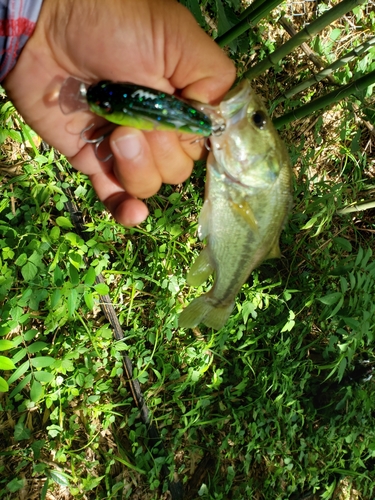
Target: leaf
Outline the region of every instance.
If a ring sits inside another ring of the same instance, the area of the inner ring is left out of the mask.
[[[363,255],[364,252],[362,247],[359,247],[358,253],[355,261],[355,267],[357,267],[359,266],[361,261],[362,261]]]
[[[334,41],[340,37],[342,32],[342,30],[338,28],[336,28],[332,30],[330,34],[330,39]]]
[[[50,237],[52,241],[57,241],[59,239],[60,235],[61,232],[59,227],[57,226],[53,226],[50,232]]]
[[[9,136],[15,141],[21,143],[23,142],[23,138],[21,133],[20,132],[13,129],[12,129],[7,132],[9,132]]]
[[[0,392],[8,392],[9,390],[9,386],[7,381],[2,377],[0,377]]]
[[[218,34],[219,36],[223,34],[236,24],[238,20],[234,14],[228,6],[224,7],[222,0],[216,0],[217,11],[218,15]],[[229,48],[233,51],[237,51],[237,42],[238,41],[234,40],[229,43]]]
[[[38,342],[35,342],[28,347],[28,352],[32,354],[40,351],[49,345],[45,342],[41,341],[36,341]]]
[[[8,397],[12,398],[16,395],[21,391],[22,391],[25,386],[30,382],[32,375],[30,372],[13,390],[10,394],[10,396]]]
[[[42,256],[38,251],[34,251],[30,257],[28,258],[29,262],[31,262],[37,266],[37,267],[41,267],[42,265]]]
[[[25,281],[30,281],[34,279],[38,272],[38,269],[36,265],[32,262],[29,261],[21,268],[21,272],[23,277]]]
[[[22,422],[18,422],[15,426],[14,433],[14,439],[17,441],[25,440],[30,438],[31,432]]]
[[[8,380],[8,383],[11,384],[22,376],[29,368],[30,364],[28,360],[27,361],[17,368],[16,370],[11,376]]]
[[[78,235],[77,234],[72,232],[69,232],[65,234],[64,237],[71,245],[72,246],[83,249],[87,250],[87,248],[85,244],[83,239]]]
[[[338,374],[339,382],[341,381],[345,371],[347,364],[347,357],[343,357],[341,361],[340,362],[338,370]]]
[[[70,251],[68,255],[68,256],[70,263],[78,269],[80,269],[83,265],[83,260],[82,255],[75,251]]]
[[[0,128],[0,144],[3,144],[5,141],[9,136],[9,130],[5,128],[1,127]]]
[[[70,484],[70,480],[71,478],[66,474],[62,472],[54,470],[50,470],[49,473],[51,479],[59,485],[62,486],[68,487]]]
[[[16,345],[13,341],[7,340],[0,340],[0,351],[6,351],[12,348],[12,347],[16,347]]]
[[[53,373],[48,372],[44,371],[39,371],[34,373],[34,378],[39,381],[41,382],[48,383],[52,381],[55,378]]]
[[[23,253],[16,259],[15,264],[16,265],[22,267],[27,261],[27,257],[26,253]]]
[[[46,496],[48,491],[49,483],[49,477],[47,477],[44,484],[42,489],[41,492],[40,500],[46,500]]]
[[[12,358],[14,364],[18,364],[26,355],[27,357],[28,352],[26,348],[21,348]]]
[[[30,341],[37,335],[38,331],[34,329],[31,329],[26,332],[25,332],[24,336],[24,340],[26,341]]]
[[[49,356],[46,356],[42,357],[36,357],[31,359],[30,361],[32,366],[33,366],[36,368],[42,368],[50,366],[55,362],[55,359]]]
[[[4,336],[8,334],[12,329],[8,323],[0,326],[0,336]]]
[[[30,444],[30,448],[32,449],[34,455],[34,459],[39,459],[40,455],[41,455],[41,451],[45,445],[46,444],[46,440],[37,440]],[[42,463],[38,464],[34,464],[34,472],[36,472],[36,467],[40,468],[39,469],[38,472],[44,472],[46,467],[46,464]]]
[[[327,318],[328,319],[335,316],[337,313],[342,307],[344,301],[344,297],[342,294],[342,296],[331,313],[329,315]]]
[[[78,294],[77,289],[73,288],[69,291],[69,293],[67,303],[69,317],[73,317],[74,313],[77,308],[78,304]]]
[[[221,0],[216,0],[217,11],[218,15],[218,34],[221,35],[227,31],[231,28],[231,24],[228,22],[224,7]]]
[[[43,387],[39,381],[35,380],[31,383],[30,398],[33,402],[37,402],[42,396],[44,392],[44,391]]]
[[[83,387],[83,386],[85,382],[85,376],[84,374],[80,372],[80,374],[79,372],[75,378],[75,381],[78,386]]]
[[[291,319],[287,321],[281,330],[281,334],[283,332],[290,331],[294,328],[295,324],[295,320],[293,319]]]
[[[88,477],[87,478],[83,478],[82,482],[84,491],[91,491],[97,487],[105,476],[103,476],[105,475],[96,477],[94,476],[88,475]]]
[[[183,2],[188,9],[189,9],[194,16],[196,20],[200,25],[201,27],[205,27],[205,21],[201,11],[200,5],[198,0],[186,0]]]
[[[23,479],[19,479],[15,478],[13,480],[8,483],[7,482],[6,488],[12,493],[14,493],[18,491],[24,487],[25,486],[25,482]]]
[[[113,346],[114,347],[116,351],[124,351],[129,350],[129,346],[126,345],[125,342],[121,341],[114,343]]]
[[[76,366],[73,363],[70,359],[66,359],[66,358],[62,360],[61,364],[62,368],[63,368],[67,371],[75,371]]]
[[[4,356],[0,356],[0,370],[12,370],[16,368],[16,367],[13,361],[10,359]]]
[[[70,280],[73,286],[74,286],[78,285],[80,281],[79,274],[77,270],[74,266],[70,264],[69,267],[69,272]]]
[[[56,218],[56,224],[64,229],[70,229],[74,227],[72,223],[71,223],[69,219],[63,216],[60,216]]]
[[[333,292],[335,293],[328,294],[320,298],[317,299],[324,304],[328,305],[332,305],[338,302],[341,297],[342,297],[342,293],[340,292]]]
[[[94,306],[94,297],[92,293],[84,293],[84,300],[86,305],[89,310],[93,310]]]
[[[99,283],[95,285],[94,288],[99,295],[107,295],[109,292],[109,287],[104,283]]]
[[[53,275],[54,284],[58,287],[62,286],[63,280],[63,275],[61,270],[59,266],[56,266],[54,270]]]
[[[352,246],[349,240],[346,239],[341,237],[335,237],[337,238],[333,238],[333,242],[337,244],[340,247],[350,253],[352,250]]]
[[[94,268],[90,266],[84,278],[84,281],[85,285],[90,286],[94,285],[96,277],[95,269]]]
[[[52,308],[55,309],[60,300],[62,296],[62,292],[61,289],[58,288],[53,291],[53,292],[50,299],[51,305]]]

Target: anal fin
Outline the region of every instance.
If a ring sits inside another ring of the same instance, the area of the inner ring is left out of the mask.
[[[265,258],[265,259],[280,258],[281,258],[281,253],[278,240],[276,241]]]

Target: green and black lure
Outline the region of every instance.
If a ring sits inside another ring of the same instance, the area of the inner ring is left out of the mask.
[[[70,76],[64,83],[60,91],[59,99],[61,108],[64,114],[81,109],[87,109],[113,123],[119,125],[128,126],[143,130],[179,131],[209,137],[215,130],[211,118],[185,101],[167,93],[134,84],[106,81],[101,81],[92,85],[88,85]]]

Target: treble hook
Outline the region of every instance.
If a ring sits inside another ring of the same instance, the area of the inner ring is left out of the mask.
[[[224,133],[226,129],[226,124],[223,122],[216,122],[212,127],[212,136],[217,137],[218,137]],[[210,137],[208,136],[206,137],[199,137],[193,140],[190,144],[194,144],[203,140],[204,147],[209,151],[211,150],[210,141]]]
[[[95,144],[95,155],[98,160],[102,162],[106,162],[112,158],[113,154],[111,153],[104,158],[99,157],[99,148],[101,144],[105,139],[107,137],[111,134],[112,131],[106,133],[94,139],[88,139],[85,134],[94,126],[93,122],[92,124],[82,130],[80,134],[81,139],[86,143],[91,144]]]
[[[223,122],[217,122],[212,128],[212,135],[216,136],[220,136],[226,129],[226,124]]]

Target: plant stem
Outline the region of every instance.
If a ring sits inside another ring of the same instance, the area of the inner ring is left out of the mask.
[[[354,205],[337,210],[338,214],[342,215],[359,211],[363,211],[368,209],[375,208],[375,201],[371,201],[373,202],[369,202],[362,204],[358,205]]]
[[[317,54],[311,49],[307,43],[303,42],[301,45],[301,49],[304,51],[307,56],[313,63],[318,69],[319,72],[327,66],[326,61]],[[294,36],[298,33],[294,27],[285,17],[281,17],[279,22],[292,38]],[[335,85],[337,83],[333,77],[327,77],[327,79],[331,81],[331,83]]]
[[[360,91],[375,83],[375,70],[351,83],[341,87],[307,104],[273,120],[274,125],[276,129],[280,129],[282,126],[286,125],[295,120],[303,118],[308,115],[325,107],[327,107],[357,91]]]
[[[242,13],[239,18],[240,21],[244,20],[245,18],[249,18],[251,14],[262,6],[262,4],[266,3],[267,0],[254,0],[249,7],[246,8]]]
[[[344,15],[358,5],[364,4],[367,0],[344,0],[332,8],[306,27],[259,63],[245,72],[244,77],[252,79],[263,73],[272,66],[276,64],[297,47],[314,36],[317,33],[336,20]]]
[[[373,46],[375,45],[375,37],[372,37],[367,41],[346,54],[346,55],[336,61],[318,73],[307,79],[302,82],[296,86],[284,93],[282,100],[289,98],[320,81],[325,78],[338,69],[344,66],[356,57],[360,56],[362,54]]]
[[[268,15],[270,11],[277,7],[283,1],[279,0],[273,0],[267,1],[256,0],[257,7],[253,9],[252,5],[242,13],[241,18],[242,20],[225,33],[215,39],[215,40],[220,47],[227,45],[232,41],[240,36],[240,35],[249,30],[259,22],[259,20]],[[246,16],[242,17],[247,13]]]

